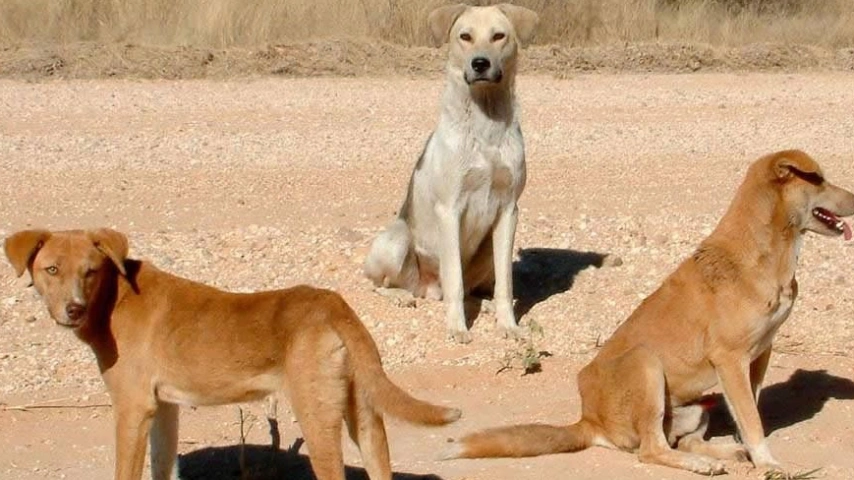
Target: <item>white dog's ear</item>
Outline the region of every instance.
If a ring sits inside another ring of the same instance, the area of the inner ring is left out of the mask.
[[[431,39],[434,46],[442,46],[449,38],[450,31],[454,23],[457,19],[468,7],[468,5],[462,4],[458,4],[440,7],[432,11],[429,15],[427,20],[431,35]]]
[[[505,3],[496,5],[512,23],[518,39],[522,44],[526,44],[532,37],[535,29],[539,22],[539,17],[537,13],[527,8]]]

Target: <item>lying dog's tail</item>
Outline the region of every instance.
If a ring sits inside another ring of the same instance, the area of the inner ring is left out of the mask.
[[[340,302],[349,314],[337,315],[331,322],[333,328],[342,340],[351,359],[350,364],[354,371],[358,386],[365,390],[369,399],[380,411],[410,422],[425,425],[442,425],[453,422],[461,417],[461,410],[439,406],[414,398],[392,382],[383,370],[380,355],[370,334],[347,303],[339,296]]]
[[[592,445],[593,437],[593,428],[587,421],[583,420],[568,426],[555,426],[540,424],[519,425],[490,429],[468,435],[450,444],[440,455],[440,459],[507,457],[526,457],[557,453],[572,452],[585,449]]]

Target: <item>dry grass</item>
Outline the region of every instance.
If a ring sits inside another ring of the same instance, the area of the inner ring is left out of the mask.
[[[439,0],[196,0],[0,0],[0,44],[65,43],[88,41],[103,43],[129,43],[168,46],[186,45],[216,48],[284,43],[313,39],[351,37],[379,38],[404,45],[421,45],[427,43],[425,19],[431,9],[448,2]],[[520,0],[513,2],[541,12],[542,21],[536,42],[586,46],[655,41],[733,46],[761,43],[815,45],[833,48],[854,46],[854,0]],[[488,0],[468,2],[475,4],[499,3]]]

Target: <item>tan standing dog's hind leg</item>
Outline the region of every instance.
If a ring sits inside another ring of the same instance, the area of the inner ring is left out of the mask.
[[[345,476],[341,443],[341,430],[347,403],[349,381],[347,377],[346,350],[338,337],[333,335],[322,336],[312,331],[290,347],[294,354],[288,358],[301,359],[299,363],[286,363],[287,375],[291,389],[292,408],[300,423],[300,427],[309,451],[311,465],[317,480],[344,480]]]
[[[146,446],[155,412],[155,408],[150,405],[141,404],[131,396],[113,395],[116,433],[116,453],[115,480],[138,480],[142,475],[146,453]]]
[[[159,402],[150,431],[150,438],[151,452],[150,450],[152,480],[168,480],[178,477],[176,460],[177,460],[179,409],[178,405],[163,402]]]
[[[375,410],[368,399],[358,386],[351,384],[349,403],[345,418],[350,437],[358,446],[364,467],[370,480],[391,480],[390,459],[388,443],[382,414]]]

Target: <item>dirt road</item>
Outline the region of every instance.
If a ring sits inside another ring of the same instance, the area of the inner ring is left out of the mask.
[[[534,350],[551,352],[539,373],[522,377],[519,370],[495,374],[505,362],[515,366],[524,347],[500,338],[488,307],[473,323],[474,343],[462,347],[445,341],[441,303],[420,300],[413,309],[373,293],[359,268],[372,236],[390,220],[402,200],[409,172],[437,117],[441,78],[263,79],[232,81],[122,81],[0,82],[0,235],[31,226],[54,228],[112,226],[129,233],[133,256],[150,259],[165,269],[227,289],[246,291],[305,282],[340,290],[368,325],[394,378],[418,396],[464,408],[464,419],[449,428],[425,431],[390,421],[394,466],[401,479],[490,480],[528,479],[697,478],[693,475],[638,463],[633,455],[599,449],[538,459],[434,462],[446,439],[485,426],[514,422],[569,422],[579,414],[574,375],[612,331],[717,222],[751,160],[782,148],[802,148],[820,160],[830,180],[854,190],[854,95],[850,75],[839,73],[796,74],[580,75],[563,80],[523,75],[518,87],[528,154],[529,183],[521,202],[516,277],[523,323],[537,322],[545,333],[532,339]],[[51,321],[31,290],[6,267],[0,270],[0,403],[0,478],[111,478],[113,440],[108,402],[89,351]],[[800,260],[801,295],[791,318],[780,333],[762,408],[775,455],[793,472],[822,467],[818,478],[854,478],[854,302],[853,243],[809,236]],[[187,478],[239,478],[237,456],[240,433],[237,407],[185,410],[181,436],[182,470]],[[253,478],[299,478],[306,458],[252,447],[247,458]],[[244,423],[251,445],[269,443],[261,405],[249,405]],[[299,436],[298,428],[284,405],[280,410],[283,444]],[[733,463],[731,478],[761,478],[761,472]],[[348,443],[347,460],[359,478],[359,457]],[[623,265],[597,268],[606,253],[619,257]],[[722,419],[714,433],[725,438],[733,429]],[[25,404],[54,405],[62,408],[7,409]]]

